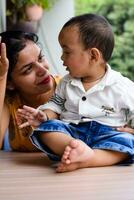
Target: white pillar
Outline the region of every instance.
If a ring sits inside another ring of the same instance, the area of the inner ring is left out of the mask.
[[[74,16],[74,1],[72,0],[57,0],[53,7],[49,10],[44,10],[44,14],[42,20],[41,20],[38,34],[41,42],[43,46],[44,53],[50,64],[50,71],[53,75],[58,74],[62,75],[62,76],[66,73],[64,67],[62,66],[62,62],[60,58],[61,54],[61,50],[60,46],[58,42],[58,35],[60,30],[64,24],[67,20]]]
[[[6,0],[1,0],[0,3],[0,32],[2,32],[6,30]]]

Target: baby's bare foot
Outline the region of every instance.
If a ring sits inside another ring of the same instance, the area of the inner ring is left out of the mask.
[[[72,146],[71,148],[68,144],[68,147],[67,145],[62,156],[61,161],[63,163],[70,164],[70,159],[69,158],[72,148]]]
[[[83,142],[81,140],[77,140],[73,139],[73,141],[72,139],[67,147],[66,145],[66,147],[61,160],[62,163],[67,164],[79,162],[83,162],[86,161],[92,157],[94,153],[94,151],[88,146]]]
[[[61,164],[60,162],[56,170],[56,172],[60,173],[63,172],[67,172],[75,170],[80,168],[84,168],[89,167],[90,163],[90,159],[91,161],[94,155],[94,151],[88,146],[83,142],[81,140],[77,140],[73,139],[73,141],[72,139],[67,147],[66,145],[66,147],[61,160]]]
[[[68,172],[73,171],[80,168],[84,168],[84,166],[82,167],[80,163],[76,162],[78,163],[66,164],[61,162],[61,164],[60,162],[57,168],[56,167],[56,172],[59,173]]]

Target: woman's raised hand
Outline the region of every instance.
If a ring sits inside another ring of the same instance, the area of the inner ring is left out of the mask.
[[[3,43],[1,43],[1,36],[0,39],[0,80],[4,78],[8,71],[9,63],[9,62],[6,55],[6,45]]]

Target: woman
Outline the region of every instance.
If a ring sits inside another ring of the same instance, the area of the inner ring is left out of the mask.
[[[4,32],[0,34],[2,38],[0,64],[0,149],[3,149],[3,145],[6,137],[8,139],[11,149],[15,151],[37,151],[36,147],[32,145],[29,139],[29,136],[32,131],[31,126],[20,130],[17,125],[16,120],[16,110],[24,104],[35,108],[42,104],[46,102],[50,99],[52,95],[59,77],[53,77],[49,74],[48,67],[48,63],[46,59],[41,50],[37,44],[38,38],[35,34],[25,33],[18,31],[14,31],[10,32]],[[134,134],[134,129],[122,128],[122,130]],[[9,134],[7,136],[7,129]]]
[[[32,131],[31,127],[26,128],[23,130],[19,130],[16,121],[16,110],[20,107],[25,104],[30,106],[37,107],[41,104],[48,101],[52,95],[59,77],[52,77],[49,73],[48,68],[48,63],[46,59],[38,45],[38,39],[37,35],[30,33],[26,33],[18,31],[8,31],[0,34],[1,38],[1,42],[0,73],[0,133],[0,149],[2,149],[4,144],[4,139],[8,137],[10,146],[12,150],[19,151],[38,151],[32,144],[29,139],[29,135]],[[7,129],[9,134],[7,137]]]

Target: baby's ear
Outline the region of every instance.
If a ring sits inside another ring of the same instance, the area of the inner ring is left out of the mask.
[[[7,81],[7,85],[6,88],[11,91],[12,90],[16,89],[15,88],[14,83],[11,82],[13,81]]]
[[[91,48],[90,51],[91,60],[99,61],[98,60],[100,59],[101,55],[100,51],[96,48]]]

